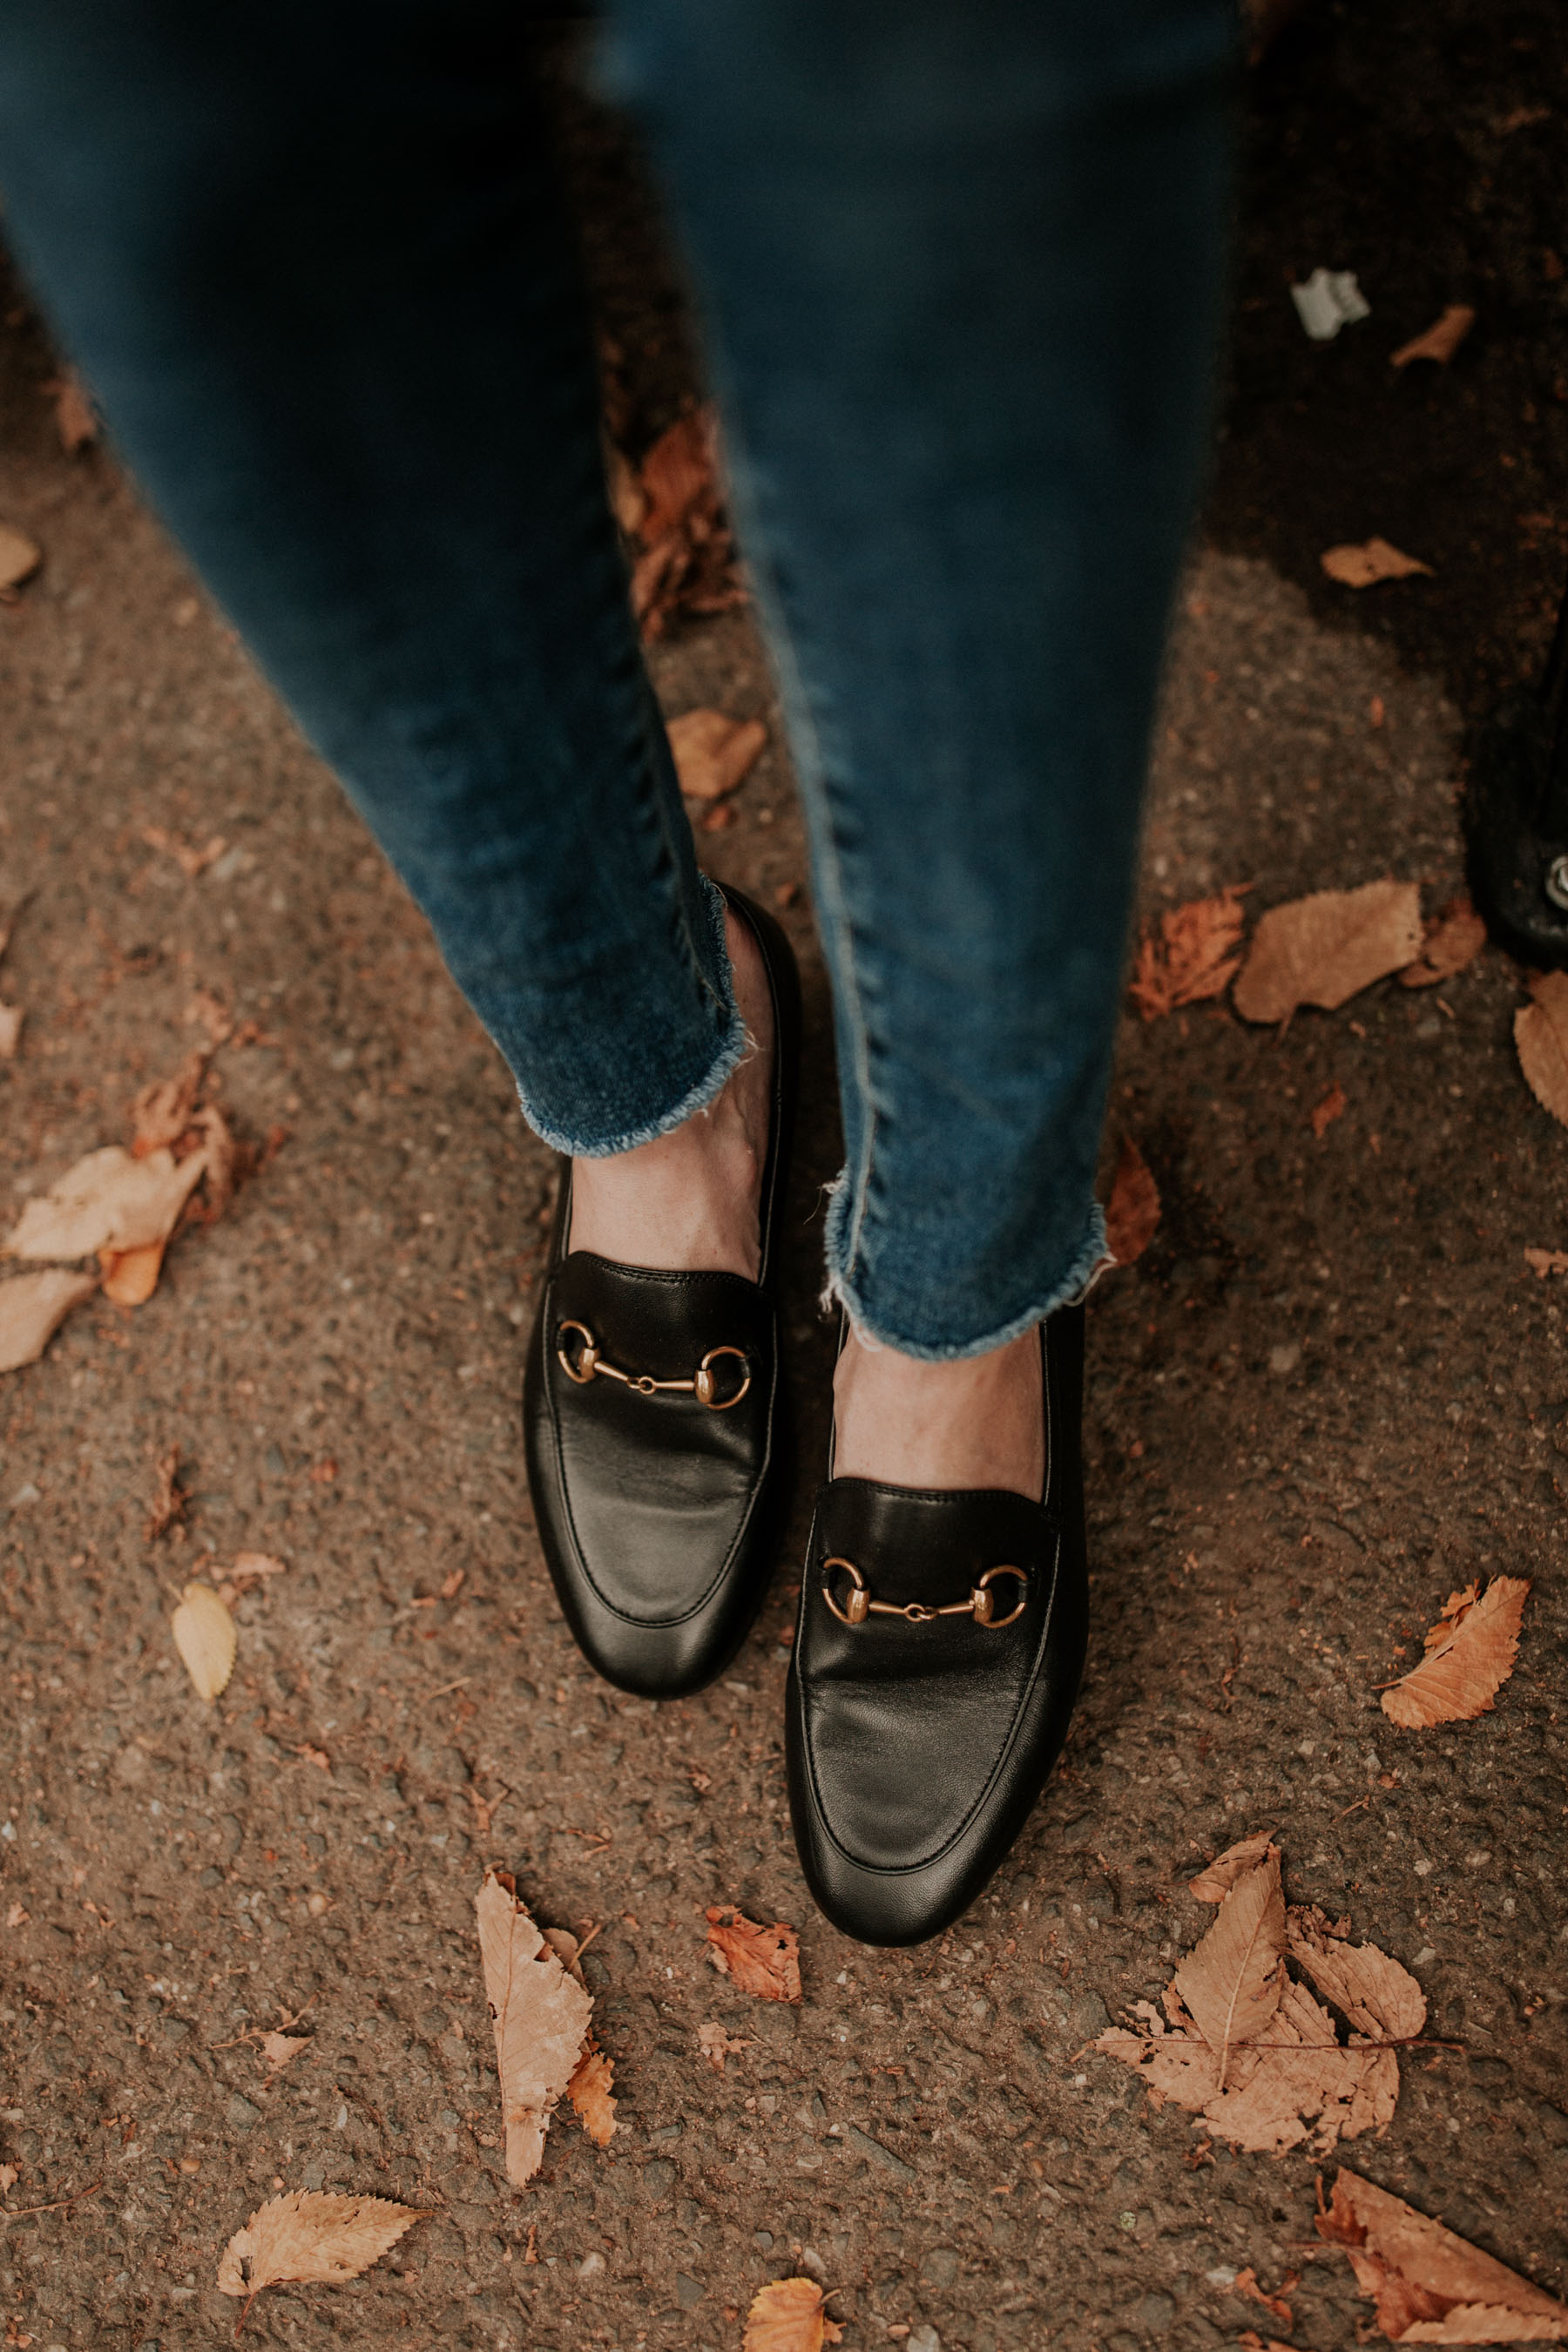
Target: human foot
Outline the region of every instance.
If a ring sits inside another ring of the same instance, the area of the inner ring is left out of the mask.
[[[1038,1503],[1046,1471],[1039,1334],[1036,1328],[982,1356],[939,1363],[921,1361],[859,1337],[852,1328],[838,1360],[834,1381],[836,1442],[833,1475],[925,1490],[1005,1489]]]
[[[726,911],[726,939],[735,994],[749,1040],[745,1055],[713,1103],[663,1137],[609,1157],[574,1160],[569,1248],[589,1250],[620,1264],[680,1271],[731,1271],[755,1281],[760,1266],[759,1204],[770,1133],[774,1034],[772,995],[763,955],[750,925],[731,908]]]

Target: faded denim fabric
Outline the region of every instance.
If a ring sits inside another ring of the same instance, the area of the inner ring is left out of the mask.
[[[710,341],[743,545],[779,675],[811,832],[816,901],[834,982],[847,1164],[827,1219],[830,1285],[871,1336],[931,1360],[993,1347],[1083,1286],[1104,1244],[1091,1190],[1114,1034],[1149,730],[1170,598],[1200,477],[1226,242],[1235,0],[611,0],[600,58],[605,83],[642,118],[691,262]],[[0,16],[0,164],[8,225],[138,475],[428,914],[448,967],[508,1060],[530,1123],[559,1150],[602,1155],[666,1130],[714,1095],[742,1048],[715,894],[698,873],[605,505],[586,306],[530,81],[527,21],[512,0],[11,0]]]

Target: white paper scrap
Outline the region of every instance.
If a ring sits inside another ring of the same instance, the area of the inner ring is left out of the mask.
[[[1370,306],[1361,293],[1355,273],[1318,268],[1305,283],[1291,285],[1290,292],[1305,331],[1314,341],[1329,341],[1337,336],[1343,325],[1360,321],[1371,315]]]

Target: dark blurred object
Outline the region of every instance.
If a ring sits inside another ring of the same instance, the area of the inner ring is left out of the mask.
[[[1537,692],[1510,695],[1473,733],[1464,814],[1472,898],[1495,940],[1536,969],[1568,967],[1568,600],[1564,594],[1542,683]]]
[[[1247,63],[1255,65],[1259,62],[1277,36],[1304,4],[1304,0],[1240,0],[1244,33],[1248,44]]]

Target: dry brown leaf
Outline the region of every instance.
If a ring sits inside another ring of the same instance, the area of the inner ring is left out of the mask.
[[[1557,1274],[1568,1273],[1568,1252],[1553,1249],[1542,1249],[1526,1246],[1523,1253],[1526,1262],[1541,1279]]]
[[[176,1145],[191,1125],[195,1105],[210,1057],[205,1051],[197,1051],[188,1055],[174,1077],[149,1085],[138,1094],[129,1108],[132,1129],[132,1156],[139,1160],[160,1149]]]
[[[704,409],[681,418],[655,443],[644,459],[638,486],[643,507],[637,527],[644,547],[632,571],[632,602],[646,638],[657,638],[678,614],[721,612],[744,601],[735,567],[732,538],[722,509],[717,476],[712,411]]]
[[[1160,1223],[1161,1207],[1159,1190],[1134,1140],[1126,1137],[1121,1145],[1106,1213],[1107,1247],[1116,1265],[1128,1265],[1134,1262],[1150,1244]]]
[[[1279,905],[1262,916],[1232,995],[1237,1011],[1251,1022],[1279,1022],[1305,1003],[1333,1011],[1377,980],[1403,968],[1422,952],[1418,885],[1384,879],[1345,891],[1324,891]]]
[[[1467,967],[1487,942],[1486,924],[1463,893],[1448,903],[1428,928],[1419,959],[1399,973],[1402,986],[1413,988],[1437,985]]]
[[[5,1253],[25,1258],[82,1258],[105,1249],[118,1255],[167,1240],[205,1164],[202,1154],[193,1153],[177,1165],[168,1150],[154,1150],[138,1160],[120,1146],[109,1146],[82,1157],[44,1196],[29,1200],[4,1246]]]
[[[1315,1138],[1321,1140],[1331,1125],[1342,1117],[1347,1106],[1347,1098],[1342,1085],[1336,1081],[1308,1116]]]
[[[165,1241],[158,1241],[137,1249],[121,1252],[104,1250],[99,1252],[104,1296],[116,1305],[132,1307],[145,1303],[154,1293],[166,1246]]]
[[[1278,2011],[1287,1980],[1283,1962],[1286,1923],[1279,1851],[1271,1847],[1226,1892],[1215,1922],[1199,1944],[1174,1970],[1173,1984],[1204,2040],[1217,2057],[1217,2089],[1226,2089],[1232,2049],[1257,2038]]]
[[[767,730],[761,720],[741,721],[713,709],[695,709],[669,722],[668,731],[682,795],[710,803],[733,791],[747,774],[767,741]]]
[[[750,2045],[746,2038],[731,2038],[723,2025],[710,2020],[698,2026],[699,2048],[716,2074],[723,2074],[726,2056],[737,2053]]]
[[[1389,364],[1398,369],[1422,359],[1445,365],[1451,360],[1475,322],[1476,312],[1470,305],[1447,305],[1434,325],[1391,353]]]
[[[201,1223],[211,1224],[226,1213],[237,1188],[239,1153],[236,1140],[223,1111],[209,1104],[195,1113],[195,1123],[202,1135],[201,1153],[205,1202],[199,1213]]]
[[[26,535],[13,527],[0,524],[0,595],[8,594],[34,574],[42,562],[41,551]]]
[[[98,1287],[97,1276],[51,1266],[0,1282],[0,1373],[14,1370],[37,1361],[68,1313]]]
[[[840,2326],[826,2316],[826,2293],[816,2280],[797,2276],[770,2283],[757,2292],[748,2312],[742,2352],[821,2352],[822,2346],[837,2343],[843,2333]]]
[[[798,2002],[802,1997],[796,1931],[783,1922],[765,1927],[751,1921],[731,1906],[716,1906],[707,1909],[709,1958],[742,1990],[763,1999]]]
[[[1524,1601],[1531,1589],[1531,1580],[1498,1575],[1478,1599],[1476,1584],[1451,1594],[1437,1622],[1426,1634],[1425,1658],[1411,1672],[1381,1693],[1384,1712],[1402,1727],[1423,1728],[1442,1722],[1471,1719],[1492,1709],[1496,1694],[1513,1672]]]
[[[230,2240],[219,2264],[216,2285],[225,2295],[249,2300],[267,2286],[279,2284],[336,2284],[358,2276],[392,2247],[424,2211],[385,2199],[338,2193],[295,2191],[267,2200]]]
[[[268,2069],[274,2073],[279,2072],[289,2064],[292,2059],[310,2046],[310,2037],[291,2035],[281,2032],[263,2032],[259,2038],[259,2048]]]
[[[1168,1013],[1175,1008],[1220,996],[1237,971],[1246,919],[1238,901],[1249,886],[1231,885],[1214,897],[1189,902],[1162,914],[1157,933],[1151,928],[1139,945],[1129,992],[1146,1022]]]
[[[525,2185],[539,2168],[551,2115],[576,2072],[592,2011],[592,1996],[572,1977],[519,1899],[510,1874],[489,1870],[475,1903],[484,1977],[494,2028],[506,2137],[506,2169],[516,2185]]]
[[[330,1774],[331,1768],[331,1758],[328,1752],[319,1747],[309,1742],[302,1742],[294,1745],[290,1751],[310,1766]]]
[[[1340,2139],[1384,2126],[1394,2114],[1400,2084],[1395,2042],[1420,2032],[1426,2003],[1416,1980],[1374,1946],[1351,1946],[1319,1910],[1294,1908],[1282,1917],[1279,1849],[1260,1832],[1219,1855],[1192,1884],[1201,1900],[1220,1903],[1220,1916],[1163,1994],[1165,2017],[1146,2000],[1134,2004],[1135,2027],[1110,2028],[1093,2046],[1137,2072],[1155,2107],[1168,2101],[1202,2115],[1211,2132],[1247,2150],[1279,2154],[1308,2142],[1321,2154]],[[1228,1987],[1251,1982],[1277,2004],[1247,2040],[1237,2040]],[[1286,1969],[1285,1948],[1327,1998],[1342,2007],[1352,2031],[1342,2042],[1331,2014]],[[1270,1984],[1257,1958],[1257,1947],[1275,1949],[1275,1982]],[[1230,1932],[1215,1953],[1215,1935],[1228,1920]],[[1246,1939],[1258,1922],[1249,1956]]]
[[[1338,544],[1325,551],[1320,557],[1321,568],[1331,580],[1357,590],[1386,581],[1419,574],[1432,575],[1432,567],[1401,551],[1384,540],[1375,536],[1360,544]]]
[[[231,1614],[215,1590],[197,1580],[185,1585],[183,1597],[171,1620],[177,1650],[200,1698],[214,1701],[226,1686],[232,1674],[237,1650],[237,1632]]]
[[[1337,2173],[1330,2206],[1320,2208],[1315,2222],[1321,2237],[1346,2251],[1363,2294],[1375,2302],[1377,2318],[1384,2336],[1394,2343],[1468,2345],[1506,2342],[1568,2342],[1568,2307],[1404,2200],[1342,2168]]]
[[[7,2193],[20,2176],[18,2167],[7,2163],[0,2166],[0,2193]]]
[[[607,2146],[616,2130],[615,2111],[617,2103],[612,2093],[615,2063],[599,2051],[591,2033],[566,2086],[567,2095],[590,2138],[599,2147]]]
[[[151,1543],[169,1532],[183,1517],[188,1507],[189,1495],[179,1484],[179,1449],[177,1445],[169,1448],[156,1465],[157,1484],[144,1526],[145,1539]]]
[[[1263,1831],[1252,1834],[1226,1850],[1188,1883],[1188,1891],[1203,1902],[1218,1905],[1238,1879],[1253,1871],[1270,1852],[1279,1859],[1279,1852],[1273,1843],[1272,1832]]]
[[[173,856],[187,878],[195,880],[223,854],[227,845],[225,836],[213,835],[202,845],[191,845],[162,826],[147,825],[142,828],[142,838],[148,845]]]
[[[1528,983],[1532,1003],[1515,1013],[1514,1037],[1521,1067],[1530,1087],[1541,1106],[1561,1123],[1568,1126],[1568,972],[1531,973]]]
[[[92,400],[74,373],[68,372],[43,388],[53,394],[55,425],[64,454],[71,457],[98,439],[99,422]]]
[[[241,1551],[236,1554],[228,1581],[237,1596],[274,1577],[287,1572],[285,1563],[272,1556],[251,1551]]]
[[[1231,2291],[1256,2302],[1289,2329],[1294,2326],[1293,2309],[1285,2298],[1289,2290],[1299,2283],[1300,2273],[1293,2271],[1288,2273],[1278,2294],[1270,2294],[1262,2289],[1252,2266],[1248,2265],[1236,2275]]]
[[[17,1054],[25,1016],[24,1008],[0,1002],[0,1060],[13,1060]]]

